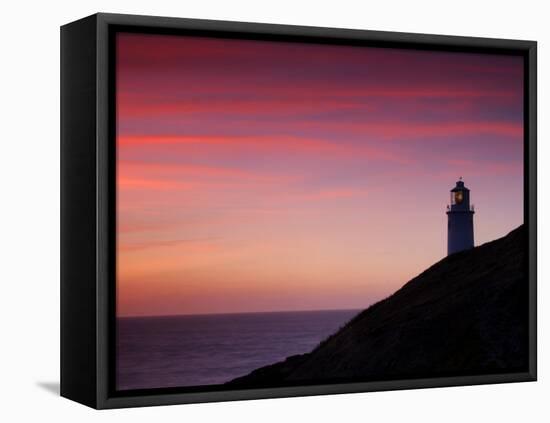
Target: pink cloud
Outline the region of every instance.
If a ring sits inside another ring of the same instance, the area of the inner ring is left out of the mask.
[[[256,152],[283,151],[290,153],[295,152],[316,155],[334,155],[355,157],[359,154],[371,160],[384,160],[402,163],[408,161],[406,157],[379,147],[374,147],[367,145],[354,145],[347,143],[336,143],[313,138],[290,136],[256,136],[250,135],[244,136],[188,135],[136,136],[124,135],[118,137],[118,144],[120,148],[120,155],[123,156],[126,149],[136,152],[139,148],[156,149],[170,147],[170,151],[184,155],[191,147],[212,148],[213,153],[222,149],[243,149]]]
[[[219,249],[219,247],[214,241],[214,239],[161,239],[159,240],[148,237],[144,237],[140,240],[132,239],[133,240],[125,239],[119,239],[118,246],[119,251],[124,252],[129,252],[147,249],[179,247],[183,247],[183,249],[191,249],[196,252],[196,251],[207,252]]]

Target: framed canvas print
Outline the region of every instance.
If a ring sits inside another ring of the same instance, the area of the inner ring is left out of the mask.
[[[61,27],[61,395],[96,408],[107,408],[536,380],[536,42],[105,14],[97,14]]]

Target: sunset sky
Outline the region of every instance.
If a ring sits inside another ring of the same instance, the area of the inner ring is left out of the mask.
[[[523,223],[523,63],[521,57],[176,36],[117,34],[117,312],[118,316],[361,308],[392,293],[410,279],[446,255],[446,203],[458,177],[462,175],[475,205],[475,245],[498,238]]]

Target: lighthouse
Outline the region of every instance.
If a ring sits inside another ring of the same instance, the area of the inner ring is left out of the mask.
[[[456,182],[456,186],[450,190],[450,205],[448,205],[446,213],[448,217],[448,255],[464,250],[469,249],[474,247],[474,237],[473,222],[474,208],[470,204],[470,190],[465,186],[461,176],[458,182]]]

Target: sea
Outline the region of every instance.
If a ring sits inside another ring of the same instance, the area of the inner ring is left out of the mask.
[[[118,390],[200,386],[221,384],[248,373],[257,368],[283,360],[289,356],[309,352],[323,340],[335,332],[359,312],[359,310],[332,310],[328,311],[307,311],[196,315],[147,317],[121,317],[117,319],[117,348],[116,385]]]

